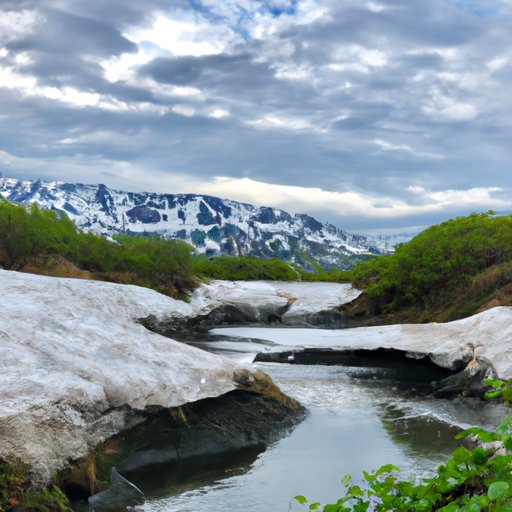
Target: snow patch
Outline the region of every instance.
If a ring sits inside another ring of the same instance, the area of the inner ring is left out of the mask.
[[[219,328],[211,331],[215,334],[230,335],[260,339],[274,343],[279,347],[264,347],[264,351],[282,351],[306,348],[329,348],[349,350],[363,349],[370,350],[381,348],[391,348],[415,354],[427,355],[432,361],[442,367],[451,368],[456,361],[469,360],[473,357],[488,359],[494,367],[501,378],[512,378],[512,307],[497,307],[465,319],[442,324],[435,323],[427,324],[409,324],[354,328],[338,330],[251,328]]]
[[[195,312],[192,306],[144,288],[101,282],[47,277],[0,270],[0,343],[3,351],[0,360],[0,435],[0,460],[20,459],[29,464],[44,481],[69,460],[86,456],[94,446],[127,427],[127,409],[143,409],[150,405],[172,407],[210,397],[218,396],[235,389],[234,373],[242,367],[232,362],[148,331],[136,321],[151,314],[162,320],[170,316],[190,316]]]

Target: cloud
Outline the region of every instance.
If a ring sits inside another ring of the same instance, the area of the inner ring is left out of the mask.
[[[453,98],[444,95],[436,88],[432,88],[430,92],[431,99],[423,106],[422,111],[426,114],[438,120],[449,121],[468,121],[474,119],[477,115],[477,110],[475,106],[469,103],[460,102]]]
[[[408,191],[423,198],[420,204],[395,197],[381,197],[359,192],[333,192],[314,187],[303,187],[276,185],[257,181],[246,178],[238,179],[218,177],[212,182],[199,187],[202,192],[208,191],[223,197],[235,197],[239,200],[262,205],[285,208],[294,213],[309,211],[327,211],[346,218],[355,215],[367,218],[396,218],[434,213],[446,210],[456,210],[462,206],[482,210],[492,207],[511,208],[512,200],[506,200],[495,197],[495,193],[502,192],[500,187],[475,188],[464,190],[442,190],[436,191],[426,190],[421,187],[409,187]]]
[[[129,103],[119,100],[112,96],[100,94],[96,92],[87,91],[68,86],[61,87],[45,86],[39,84],[37,77],[21,73],[14,67],[8,66],[4,67],[0,66],[0,88],[16,90],[22,95],[30,97],[37,97],[59,102],[78,108],[91,107],[112,111],[151,111],[155,113],[162,114],[168,110],[164,107],[147,102],[139,102]]]
[[[480,208],[503,209],[511,190],[510,155],[512,59],[510,54],[512,13],[511,2],[391,0],[386,2],[351,0],[225,0],[172,0],[89,0],[85,3],[68,0],[4,0],[0,5],[0,131],[4,172],[104,182],[120,188],[189,186],[188,190],[237,195],[250,194],[257,203],[272,198],[276,206],[295,208],[317,214],[342,226],[390,227],[399,222],[417,225]]]
[[[199,56],[220,54],[228,47],[239,41],[240,37],[228,27],[210,22],[198,13],[191,11],[174,9],[168,13],[159,12],[155,14],[151,24],[142,28],[136,27],[126,33],[127,38],[140,46],[142,43],[154,45],[176,57],[187,56],[199,57]]]
[[[0,18],[0,45],[4,45],[21,37],[26,36],[31,33],[37,22],[41,20],[41,15],[33,10],[9,11],[8,9]]]
[[[418,151],[406,144],[393,144],[384,140],[380,139],[374,139],[373,143],[375,144],[384,151],[391,151],[402,152],[421,158],[432,159],[437,160],[446,158],[446,156],[441,154],[428,152],[424,152]]]
[[[246,121],[247,124],[260,129],[295,130],[311,130],[315,131],[320,129],[309,120],[297,117],[288,117],[277,114],[268,114],[260,118]]]

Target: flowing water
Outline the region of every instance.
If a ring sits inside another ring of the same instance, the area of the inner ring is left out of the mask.
[[[281,512],[306,510],[290,500],[296,495],[305,495],[312,501],[333,502],[342,494],[341,478],[348,473],[357,481],[362,481],[362,471],[376,469],[382,464],[392,463],[400,467],[407,475],[428,476],[437,465],[445,460],[456,445],[453,439],[458,430],[451,425],[466,427],[476,423],[487,426],[496,422],[497,411],[478,401],[440,400],[423,396],[402,384],[394,373],[385,368],[368,368],[340,366],[298,365],[264,363],[253,366],[270,374],[283,391],[297,399],[308,408],[309,414],[294,430],[264,451],[253,450],[224,461],[211,461],[199,471],[186,471],[147,475],[137,483],[145,492],[148,498],[146,504],[136,509],[146,512],[218,512],[222,511],[267,512]],[[216,343],[198,343],[202,347],[241,360],[247,359],[255,343],[237,339]]]

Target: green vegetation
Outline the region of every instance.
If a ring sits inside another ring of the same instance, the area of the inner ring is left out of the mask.
[[[210,259],[205,256],[198,256],[193,259],[192,266],[194,273],[201,278],[210,278],[228,280],[281,280],[285,281],[296,280],[302,275],[296,270],[288,264],[278,259],[272,259],[264,260],[247,256],[222,256]]]
[[[339,278],[349,280],[364,290],[373,301],[376,313],[392,313],[411,307],[426,320],[449,320],[473,314],[478,307],[493,299],[507,285],[512,284],[512,216],[493,217],[492,212],[487,214],[475,214],[450,220],[425,230],[408,243],[399,246],[394,254],[373,259],[358,265],[350,271],[340,274]]]
[[[30,270],[53,275],[65,275],[71,277],[87,277],[150,287],[172,296],[181,297],[194,286],[195,280],[192,271],[191,246],[179,240],[161,240],[156,238],[117,236],[114,242],[93,234],[80,232],[67,217],[58,215],[53,211],[41,209],[34,205],[28,208],[11,204],[6,201],[0,201],[0,266],[14,270]]]
[[[16,467],[0,461],[0,512],[71,512],[68,499],[56,485],[52,484],[46,488],[35,490],[31,489],[29,474],[28,468],[22,466]]]
[[[365,484],[360,485],[353,483],[351,477],[347,475],[342,482],[345,488],[345,494],[335,503],[322,505],[318,502],[311,503],[307,509],[311,511],[334,512],[431,512],[435,511],[454,512],[504,512],[512,510],[512,430],[512,415],[500,423],[493,433],[477,427],[470,428],[457,436],[458,440],[471,436],[478,441],[478,446],[472,449],[461,446],[456,449],[446,463],[438,467],[434,476],[417,480],[400,479],[399,468],[389,464],[383,466],[373,473],[363,472]],[[495,389],[486,395],[490,398],[501,397],[509,405],[512,398],[512,378],[507,382],[489,379],[488,384]],[[303,496],[296,496],[294,500],[303,505],[307,505],[307,499]]]

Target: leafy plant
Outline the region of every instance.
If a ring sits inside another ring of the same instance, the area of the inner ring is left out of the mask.
[[[512,402],[512,378],[505,380],[493,379],[489,378],[484,381],[493,389],[485,394],[485,398],[501,398],[504,403],[509,406]]]
[[[180,240],[163,240],[152,237],[141,237],[117,236],[115,242],[94,234],[79,231],[67,217],[50,210],[44,210],[34,205],[27,208],[1,200],[0,205],[0,266],[14,270],[23,270],[31,260],[38,257],[44,259],[46,268],[55,268],[56,254],[81,269],[92,273],[92,278],[117,281],[150,287],[172,296],[183,297],[196,283],[192,271],[191,247]]]

